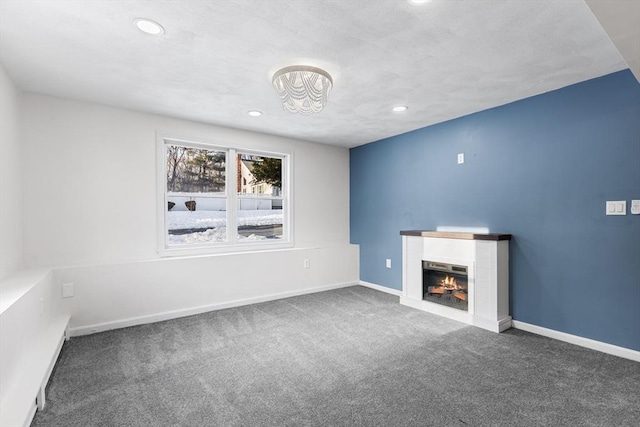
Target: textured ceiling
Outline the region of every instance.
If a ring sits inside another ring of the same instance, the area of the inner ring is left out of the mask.
[[[403,0],[389,0],[107,1],[1,1],[0,6],[0,61],[14,81],[23,90],[216,124],[348,147],[359,145],[548,91],[627,68],[625,62],[583,0],[434,1],[418,6]],[[335,84],[325,111],[310,117],[283,111],[269,78],[280,67],[298,63],[320,66],[332,74]],[[131,22],[139,16],[161,22],[167,32],[158,38],[140,33]],[[402,114],[391,112],[392,105],[407,104],[410,109]],[[256,119],[245,114],[254,108],[265,113]]]

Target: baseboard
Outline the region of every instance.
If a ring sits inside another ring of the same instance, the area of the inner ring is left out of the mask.
[[[379,285],[364,281],[359,281],[359,285],[366,287],[379,291],[391,294],[397,296],[402,296],[403,292],[400,290],[394,289],[384,286]]]
[[[616,356],[640,362],[640,351],[633,350],[594,340],[562,332],[557,331],[534,325],[519,321],[513,320],[512,327],[518,329],[540,335],[555,339]]]
[[[71,336],[81,336],[110,330],[151,323],[194,315],[201,314],[207,312],[253,304],[297,296],[353,286],[358,284],[353,282],[345,282],[317,287],[285,292],[257,297],[231,301],[164,312],[124,319],[90,325],[73,327],[69,331]]]

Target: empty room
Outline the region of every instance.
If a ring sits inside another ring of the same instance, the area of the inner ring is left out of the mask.
[[[0,427],[141,426],[635,426],[640,425],[640,0],[215,0],[132,1],[0,0]]]

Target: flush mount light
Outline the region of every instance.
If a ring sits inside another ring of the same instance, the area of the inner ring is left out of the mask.
[[[315,67],[299,65],[282,68],[273,75],[272,84],[278,93],[282,103],[283,108],[293,113],[298,113],[304,115],[308,115],[322,111],[327,102],[329,92],[332,88],[333,82],[332,77],[325,71]]]
[[[154,21],[144,18],[138,18],[133,21],[139,30],[147,34],[154,35],[160,35],[164,33],[164,29],[161,25]]]
[[[394,106],[392,109],[392,111],[397,112],[403,112],[407,110],[408,110],[408,106],[402,105],[398,105],[400,106]]]
[[[254,117],[258,117],[262,115],[263,113],[260,111],[256,110],[252,110],[247,113],[248,115]]]
[[[407,1],[411,4],[418,5],[427,3],[431,1],[432,0],[409,0]]]

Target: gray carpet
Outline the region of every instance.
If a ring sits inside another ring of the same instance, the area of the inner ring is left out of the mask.
[[[66,343],[48,388],[48,407],[35,415],[33,426],[480,426],[638,426],[640,421],[640,364],[513,329],[499,335],[399,305],[398,298],[359,286],[215,312],[76,338]]]

